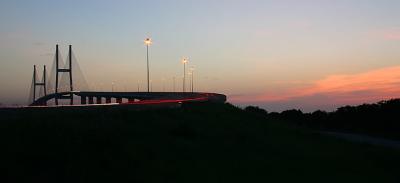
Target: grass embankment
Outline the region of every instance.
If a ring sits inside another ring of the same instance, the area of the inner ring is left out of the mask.
[[[241,110],[228,104],[202,104],[185,106],[179,109],[169,109],[145,111],[135,111],[128,108],[99,108],[92,110],[54,108],[54,109],[1,110],[0,136],[2,147],[0,159],[3,176],[12,180],[28,180],[34,182],[122,182],[126,180],[140,182],[296,182],[400,182],[399,166],[400,162],[400,151],[352,143],[312,133],[305,130],[289,127],[276,121],[269,121],[263,116]]]

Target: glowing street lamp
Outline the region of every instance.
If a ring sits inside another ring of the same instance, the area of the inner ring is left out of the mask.
[[[146,44],[147,62],[147,92],[150,92],[150,88],[149,84],[150,86],[149,75],[149,50],[148,52],[149,48],[149,47],[152,43],[152,42],[151,38],[146,38],[144,41],[145,46]]]
[[[188,59],[187,58],[183,58],[182,60],[183,66],[183,70],[184,68],[183,73],[183,92],[185,92],[185,86],[186,72],[186,65],[188,61]]]

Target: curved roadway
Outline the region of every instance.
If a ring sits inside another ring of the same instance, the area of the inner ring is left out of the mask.
[[[63,92],[50,94],[42,97],[33,102],[30,106],[37,106],[45,104],[50,100],[55,98],[62,99],[67,99],[71,94],[82,97],[92,97],[99,98],[97,97],[106,98],[115,98],[135,99],[140,101],[134,102],[122,103],[125,104],[158,104],[162,103],[185,102],[202,102],[206,101],[217,102],[223,103],[226,102],[226,96],[222,94],[213,93],[193,92],[195,93],[187,92],[104,92],[82,91],[74,91],[70,92]]]

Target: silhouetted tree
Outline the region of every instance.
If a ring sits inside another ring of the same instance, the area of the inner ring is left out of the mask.
[[[246,106],[244,110],[248,112],[259,114],[266,116],[268,115],[268,112],[264,109],[260,108],[256,106]]]
[[[303,125],[314,128],[325,130],[341,131],[355,133],[362,133],[392,138],[400,139],[400,99],[392,99],[394,100],[383,101],[373,104],[365,104],[357,106],[346,106],[338,108],[335,112],[327,112],[318,110],[312,113],[303,114],[300,110],[292,110],[284,111],[278,116],[282,119],[296,125]]]
[[[305,116],[301,110],[291,109],[293,110],[288,110],[281,112],[281,115],[280,115],[282,119],[292,121],[298,125],[300,125],[304,124],[305,120]]]

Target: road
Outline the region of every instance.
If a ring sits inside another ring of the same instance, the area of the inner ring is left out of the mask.
[[[338,138],[347,140],[358,143],[371,144],[371,145],[382,146],[391,148],[400,149],[400,141],[386,139],[382,138],[378,138],[365,135],[355,134],[346,133],[336,132],[323,131],[319,131],[318,133],[330,136],[333,136]]]

